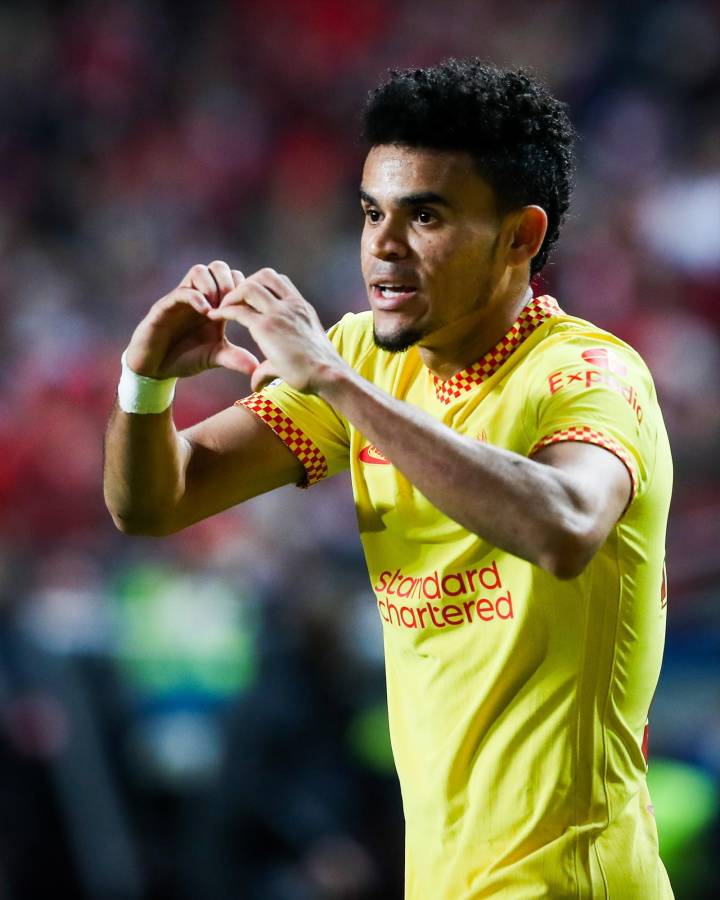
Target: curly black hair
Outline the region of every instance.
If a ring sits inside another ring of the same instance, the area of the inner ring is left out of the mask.
[[[362,121],[363,137],[370,146],[389,144],[468,152],[474,160],[478,172],[493,189],[502,214],[532,203],[541,206],[549,217],[547,234],[530,267],[531,277],[542,269],[555,242],[568,207],[574,176],[573,150],[575,131],[568,117],[565,104],[554,98],[529,68],[501,69],[476,59],[451,59],[427,69],[392,70],[387,80],[369,94]]]

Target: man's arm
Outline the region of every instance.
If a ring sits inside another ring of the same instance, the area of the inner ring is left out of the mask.
[[[284,484],[298,481],[304,472],[301,465],[288,448],[249,411],[239,407],[230,408],[178,434],[169,408],[160,413],[142,414],[125,412],[116,405],[109,420],[105,445],[104,489],[106,503],[117,527],[126,533],[159,535],[171,533],[244,500]],[[127,350],[127,363],[133,371],[148,378],[188,377],[216,365],[251,374],[259,364],[253,355],[227,341],[224,322],[209,322],[206,314],[243,280],[242,274],[218,260],[207,266],[194,266],[175,290],[154,304],[134,332]]]
[[[266,268],[245,281],[225,297],[219,307],[206,313],[211,321],[236,321],[248,328],[267,359],[252,372],[253,389],[272,376],[281,376],[295,389],[320,396],[355,426],[369,440],[441,511],[484,539],[563,578],[577,577],[600,547],[626,507],[632,493],[631,478],[622,461],[603,448],[579,443],[558,444],[544,448],[532,459],[461,436],[417,408],[393,398],[358,375],[339,356],[326,337],[314,311],[286,277]]]
[[[294,455],[263,422],[243,407],[231,407],[181,432],[176,432],[170,409],[160,414],[139,415],[126,413],[116,406],[112,413],[106,434],[104,483],[106,504],[117,527],[125,533],[161,536],[173,533],[241,502],[285,484],[298,482],[304,473],[303,467]]]
[[[628,504],[633,483],[623,463],[608,450],[589,444],[567,442],[546,447],[530,459],[459,434],[417,408],[391,397],[348,369],[339,368],[327,374],[316,392],[358,428],[432,503],[457,522],[494,545],[541,566],[561,578],[577,577],[604,541]]]

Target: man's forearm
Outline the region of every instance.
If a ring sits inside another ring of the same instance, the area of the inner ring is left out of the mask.
[[[163,534],[168,532],[171,514],[184,490],[185,473],[189,449],[186,441],[178,435],[172,420],[172,408],[167,409],[163,413],[138,415],[125,413],[116,406],[110,417],[105,440],[104,491],[106,504],[118,528],[128,533]]]
[[[583,513],[571,480],[564,473],[509,451],[487,445],[457,433],[414,406],[391,397],[347,368],[325,379],[318,393],[350,421],[370,441],[442,512],[494,545],[552,571],[559,570],[558,557],[572,540],[573,532],[582,530]]]

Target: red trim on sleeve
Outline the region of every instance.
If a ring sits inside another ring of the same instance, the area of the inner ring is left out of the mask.
[[[304,467],[307,480],[303,486],[310,486],[328,476],[327,462],[323,454],[304,432],[276,405],[265,395],[256,393],[237,401],[234,405],[243,406],[251,411],[270,427],[274,432],[293,453]]]
[[[608,450],[618,457],[626,467],[630,475],[632,483],[632,499],[636,495],[638,487],[638,481],[636,465],[633,458],[623,446],[611,437],[588,426],[573,426],[553,432],[540,439],[530,451],[529,456],[533,456],[541,448],[555,443],[568,442],[582,442],[596,445]]]

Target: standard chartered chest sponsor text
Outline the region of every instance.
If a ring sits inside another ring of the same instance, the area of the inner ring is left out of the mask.
[[[389,625],[408,629],[445,628],[514,618],[511,592],[503,586],[497,563],[494,559],[489,565],[479,568],[470,568],[460,571],[441,574],[438,570],[422,575],[409,575],[399,570],[381,572],[373,585],[381,618]]]

